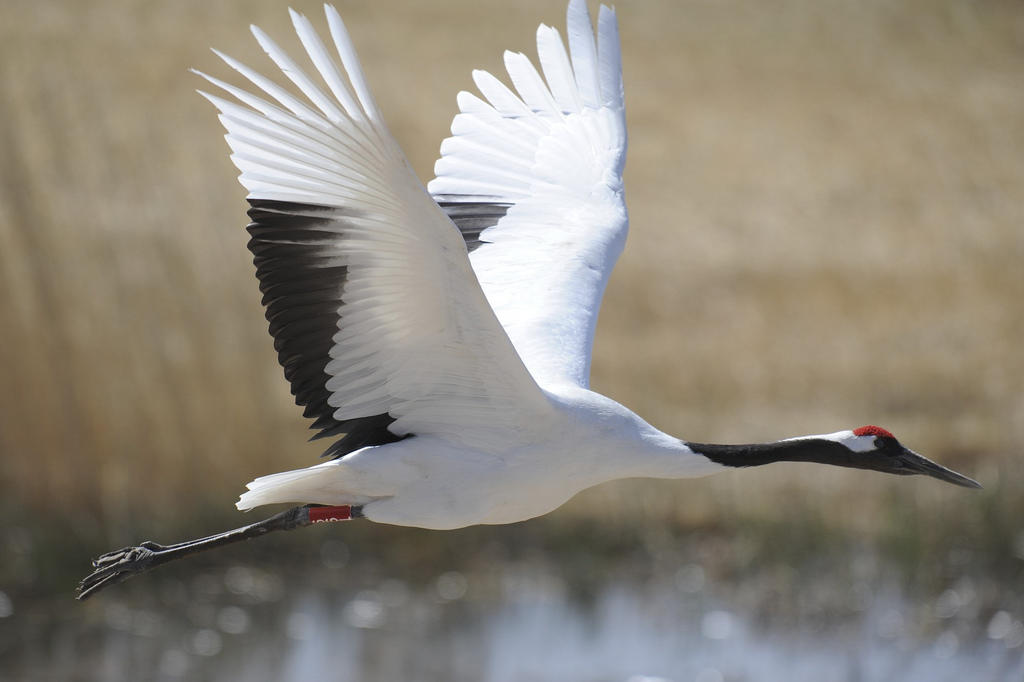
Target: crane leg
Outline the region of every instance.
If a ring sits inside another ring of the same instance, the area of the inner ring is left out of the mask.
[[[165,546],[149,541],[145,541],[136,546],[123,548],[98,556],[92,563],[95,570],[81,581],[77,598],[82,601],[101,590],[159,565],[193,554],[280,530],[291,530],[315,523],[347,520],[361,517],[361,507],[345,505],[337,506],[303,505],[286,510],[261,521],[221,533],[197,539]]]

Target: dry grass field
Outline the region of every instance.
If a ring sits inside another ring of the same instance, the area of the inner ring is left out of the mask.
[[[982,481],[981,493],[921,480],[786,464],[694,482],[622,482],[586,492],[553,518],[567,522],[618,509],[611,523],[674,523],[684,528],[795,527],[811,518],[822,531],[936,547],[967,546],[1014,580],[1021,581],[1024,413],[1024,5],[1010,0],[783,0],[779,2],[623,0],[617,4],[623,43],[630,137],[626,184],[632,227],[630,242],[607,291],[596,342],[593,384],[662,428],[692,440],[743,442],[881,423],[913,448]],[[275,362],[245,242],[244,198],[212,107],[192,91],[203,84],[187,67],[225,74],[209,45],[256,65],[268,66],[245,27],[255,22],[292,49],[296,46],[282,2],[6,1],[0,5],[0,308],[4,354],[0,361],[0,512],[21,529],[52,528],[93,550],[167,533],[208,530],[235,520],[232,502],[246,481],[260,474],[312,464],[318,456]],[[417,171],[425,181],[472,67],[499,72],[502,48],[532,52],[536,23],[565,24],[562,1],[362,3],[339,1],[379,103]],[[320,17],[318,2],[299,0],[296,9]]]

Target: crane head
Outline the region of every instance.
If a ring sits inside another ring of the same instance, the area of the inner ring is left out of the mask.
[[[900,475],[912,475],[921,474],[933,477],[956,485],[973,488],[983,487],[974,480],[940,465],[902,445],[890,432],[878,426],[868,425],[852,430],[850,437],[843,438],[839,442],[856,454],[851,460],[850,466]]]

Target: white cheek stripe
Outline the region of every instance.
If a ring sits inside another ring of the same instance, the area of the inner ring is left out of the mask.
[[[872,435],[856,436],[852,430],[843,430],[834,433],[817,435],[803,436],[795,438],[785,439],[789,440],[821,439],[833,441],[841,444],[854,452],[860,453],[872,451],[878,449],[875,443],[876,437]]]

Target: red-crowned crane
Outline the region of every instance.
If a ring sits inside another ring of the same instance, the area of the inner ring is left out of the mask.
[[[483,99],[461,91],[451,137],[443,141],[435,179],[423,187],[390,133],[370,93],[346,28],[334,7],[326,6],[327,25],[340,65],[307,18],[291,10],[292,23],[321,82],[316,82],[260,29],[251,27],[258,43],[304,97],[295,95],[227,55],[216,53],[255,88],[256,94],[200,73],[235,101],[202,92],[218,110],[250,205],[249,241],[276,350],[294,395],[320,437],[332,440],[322,464],[254,479],[237,504],[240,510],[275,503],[302,503],[269,519],[207,538],[166,546],[148,542],[101,556],[81,587],[80,598],[163,562],[238,540],[321,521],[362,517],[376,522],[439,529],[521,521],[553,511],[582,489],[623,477],[687,478],[780,461],[814,462],[900,474],[924,474],[968,488],[979,484],[906,449],[889,431],[872,426],[758,444],[716,445],[684,441],[659,431],[624,406],[588,389],[592,339],[603,289],[626,240],[628,222],[622,183],[626,137],[618,30],[614,10],[601,6],[595,35],[584,0],[571,0],[567,15],[568,53],[556,28],[540,25],[536,43],[543,78],[523,53],[505,52],[504,60],[514,91],[485,71],[472,72]]]

